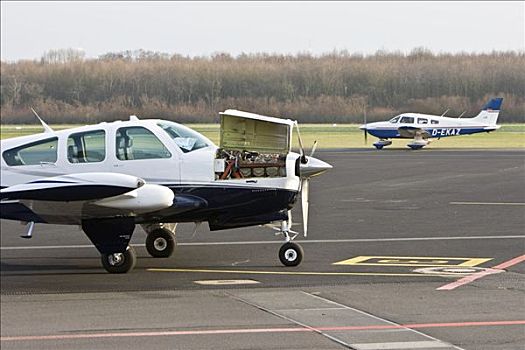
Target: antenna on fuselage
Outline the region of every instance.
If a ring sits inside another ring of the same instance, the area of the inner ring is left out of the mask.
[[[443,113],[441,116],[442,117],[446,116],[444,115],[451,109],[448,109],[444,112]]]
[[[54,133],[54,130],[47,124],[43,121],[35,110],[31,107],[30,108],[31,110],[38,120],[39,120],[43,127],[45,131],[46,132],[50,133]]]
[[[458,119],[462,117],[466,112],[466,111],[462,112],[458,117]]]

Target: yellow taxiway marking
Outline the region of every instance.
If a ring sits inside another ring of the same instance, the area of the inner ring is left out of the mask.
[[[271,271],[249,270],[231,270],[209,269],[189,269],[167,268],[150,268],[146,271],[157,272],[179,272],[202,273],[217,273],[240,274],[249,274],[272,275],[300,275],[323,276],[383,276],[406,277],[420,277],[424,276],[429,277],[430,275],[411,273],[385,273],[363,272],[314,272],[292,271]]]
[[[354,265],[377,266],[398,266],[421,267],[452,266],[473,267],[493,259],[491,258],[460,258],[456,257],[452,258],[448,257],[410,257],[388,256],[358,256],[353,258],[333,263],[333,265]]]
[[[525,206],[525,203],[517,202],[451,202],[448,204],[455,205],[491,205],[510,206]]]

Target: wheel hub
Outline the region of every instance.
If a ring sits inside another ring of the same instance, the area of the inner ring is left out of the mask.
[[[122,263],[124,259],[123,254],[121,253],[116,253],[109,255],[108,260],[109,264],[113,266],[116,266]]]
[[[288,261],[292,262],[296,260],[298,255],[297,256],[297,252],[293,249],[289,249],[287,250],[286,250],[284,255],[287,261]]]
[[[153,243],[154,248],[158,251],[162,251],[166,249],[168,244],[167,243],[166,239],[159,237],[160,238],[156,238]]]

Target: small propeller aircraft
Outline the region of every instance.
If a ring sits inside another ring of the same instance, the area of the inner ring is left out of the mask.
[[[477,116],[470,118],[461,119],[462,114],[457,118],[444,117],[448,110],[440,116],[414,113],[404,113],[397,116],[388,121],[369,123],[365,123],[359,128],[364,131],[365,143],[367,138],[368,133],[380,139],[373,144],[377,149],[381,149],[392,144],[391,138],[401,138],[414,139],[406,145],[414,150],[422,148],[430,143],[429,138],[437,138],[464,135],[497,130],[500,126],[496,125],[503,98],[493,98],[485,105]]]
[[[272,227],[283,235],[285,242],[279,250],[280,261],[286,266],[296,266],[302,261],[303,249],[292,241],[299,233],[292,231],[291,211],[300,193],[303,219],[303,235],[307,235],[309,179],[333,167],[314,157],[315,143],[309,156],[305,154],[296,121],[259,115],[236,110],[227,110],[221,113],[220,146],[214,145],[208,138],[185,126],[166,120],[140,120],[132,115],[129,121],[118,121],[56,131],[49,126],[33,111],[46,130],[39,134],[1,140],[1,161],[0,218],[22,221],[28,223],[25,238],[31,238],[36,223],[79,225],[100,253],[103,267],[110,273],[127,273],[136,264],[136,255],[129,243],[136,225],[141,224],[147,234],[146,249],[152,257],[168,257],[174,252],[176,223],[183,222],[207,223],[211,231],[258,225],[279,224]],[[297,129],[300,145],[300,154],[290,151],[293,126]]]

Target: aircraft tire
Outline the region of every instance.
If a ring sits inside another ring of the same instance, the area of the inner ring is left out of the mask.
[[[102,264],[106,271],[110,273],[126,273],[132,270],[136,263],[137,259],[135,251],[133,247],[128,246],[125,252],[121,253],[109,253],[101,254],[101,258]]]
[[[301,246],[295,243],[291,242],[287,242],[280,247],[279,254],[279,258],[282,264],[290,267],[297,266],[301,263],[304,253],[304,252]]]
[[[148,252],[152,257],[159,258],[166,258],[170,257],[173,253],[175,248],[175,237],[173,233],[165,229],[160,228],[151,232],[147,235],[146,242],[146,248]]]

